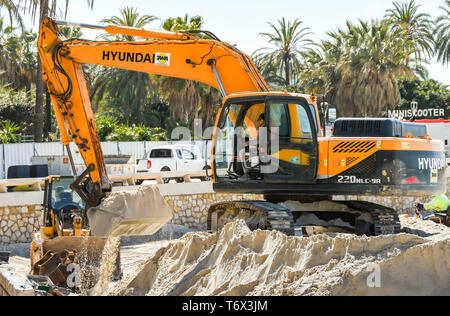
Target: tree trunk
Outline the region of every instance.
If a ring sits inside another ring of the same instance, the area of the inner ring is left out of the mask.
[[[51,125],[52,119],[51,114],[52,116],[51,107],[51,103],[50,94],[47,88],[46,90],[46,94],[45,113],[45,121],[44,136],[44,140],[49,141],[50,141],[49,136],[49,135],[51,131]]]
[[[289,63],[289,59],[287,58],[285,58],[285,76],[286,74],[285,82],[286,88],[289,87],[290,83],[290,74]]]
[[[36,98],[35,107],[34,130],[34,138],[35,142],[42,142],[43,124],[44,118],[43,107],[43,103],[44,83],[42,77],[42,64],[40,58],[38,58],[38,65],[36,83]],[[40,13],[39,26],[43,20],[48,14],[48,0],[40,0]]]

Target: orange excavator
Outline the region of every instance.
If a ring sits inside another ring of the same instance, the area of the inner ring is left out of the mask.
[[[73,141],[77,146],[87,168],[71,186],[86,204],[86,210],[96,215],[113,211],[101,209],[102,202],[110,194],[112,186],[107,175],[82,65],[92,64],[198,81],[218,89],[223,94],[223,103],[216,120],[213,136],[212,163],[213,188],[216,192],[255,193],[263,195],[266,199],[258,201],[233,201],[214,204],[209,208],[207,224],[209,230],[217,230],[234,218],[243,218],[252,229],[275,229],[292,235],[301,227],[303,233],[313,233],[322,229],[336,229],[370,235],[397,233],[401,229],[396,210],[378,204],[357,200],[333,201],[331,196],[342,195],[366,196],[434,195],[444,192],[446,163],[443,144],[430,138],[424,125],[389,119],[356,118],[336,120],[332,137],[322,135],[321,123],[324,119],[319,114],[320,96],[271,91],[249,56],[207,31],[186,31],[174,32],[154,31],[113,25],[103,26],[70,23],[46,18],[40,26],[38,48],[43,67],[43,78],[47,84],[61,135],[61,139],[70,155],[69,141]],[[103,30],[108,34],[138,36],[142,41],[96,41],[77,39],[67,39],[57,30],[60,24]],[[121,219],[129,220],[128,234],[133,234],[133,226],[158,212],[149,200],[144,210],[121,211]],[[88,216],[91,229],[98,222],[112,217]]]

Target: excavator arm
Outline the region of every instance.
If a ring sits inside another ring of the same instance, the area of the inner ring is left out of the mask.
[[[76,39],[68,40],[59,32],[58,24],[68,24],[64,22],[57,22],[50,18],[46,18],[40,27],[38,49],[43,69],[43,79],[47,83],[61,136],[61,141],[67,148],[72,166],[73,162],[69,147],[70,139],[67,128],[87,167],[84,174],[77,178],[72,187],[85,201],[88,207],[98,206],[107,193],[111,191],[111,184],[108,178],[84,75],[82,64],[92,64],[198,81],[219,89],[224,97],[231,93],[255,91],[268,92],[269,88],[255,66],[250,57],[240,51],[233,46],[219,40],[209,33],[213,39],[203,39],[186,32],[173,32],[153,31],[117,26],[106,26],[78,25],[82,27],[101,29],[108,33],[141,37],[145,41],[93,41]]]

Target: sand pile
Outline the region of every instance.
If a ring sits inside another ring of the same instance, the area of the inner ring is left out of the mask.
[[[450,275],[450,229],[435,229],[435,223],[425,223],[433,227],[422,227],[420,221],[413,219],[401,219],[406,225],[421,226],[412,229],[424,232],[423,237],[411,234],[407,234],[373,237],[362,237],[346,234],[319,235],[307,238],[289,237],[279,232],[257,231],[251,232],[242,220],[227,224],[220,233],[190,233],[160,249],[131,274],[119,282],[110,290],[109,295],[421,295],[448,295]]]

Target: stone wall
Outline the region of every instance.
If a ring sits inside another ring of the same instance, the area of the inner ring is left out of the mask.
[[[4,245],[12,243],[20,243],[31,242],[34,230],[39,230],[42,207],[41,205],[29,205],[31,206],[0,207],[0,245]]]
[[[172,222],[174,224],[183,225],[195,229],[206,229],[207,212],[210,205],[218,202],[236,200],[262,200],[264,196],[255,194],[236,194],[214,193],[203,193],[205,194],[177,195],[165,196],[166,201],[174,210]]]
[[[408,214],[413,215],[416,208],[413,205],[415,201],[419,201],[421,203],[427,203],[431,201],[432,197],[400,197],[378,196],[335,196],[334,199],[339,200],[355,200],[366,201],[382,205],[393,208],[400,214]]]
[[[160,190],[168,203],[174,210],[172,223],[189,227],[195,229],[206,229],[207,213],[208,207],[212,204],[217,202],[235,200],[262,200],[262,195],[252,194],[236,194],[214,193],[210,183],[205,182],[201,183],[192,183],[165,185],[160,186]],[[43,197],[41,192],[31,192],[27,193],[6,193],[0,194],[0,246],[12,243],[31,242],[34,231],[39,229],[42,210],[41,202]],[[419,199],[422,203],[429,202],[432,198],[408,197],[392,197],[336,196],[335,199],[358,200],[365,200],[394,208],[400,213],[410,213],[414,212],[413,203]],[[10,204],[16,204],[21,203],[27,206],[7,206]]]
[[[263,196],[252,194],[234,194],[212,193],[201,193],[197,192],[197,194],[169,195],[165,195],[165,199],[174,210],[172,223],[186,226],[193,229],[206,229],[206,224],[207,212],[209,205],[221,201],[240,200],[244,199],[249,200],[261,200]],[[16,243],[27,243],[32,241],[33,236],[33,232],[40,229],[42,209],[42,205],[29,205],[31,206],[5,207],[0,207],[0,246]]]

